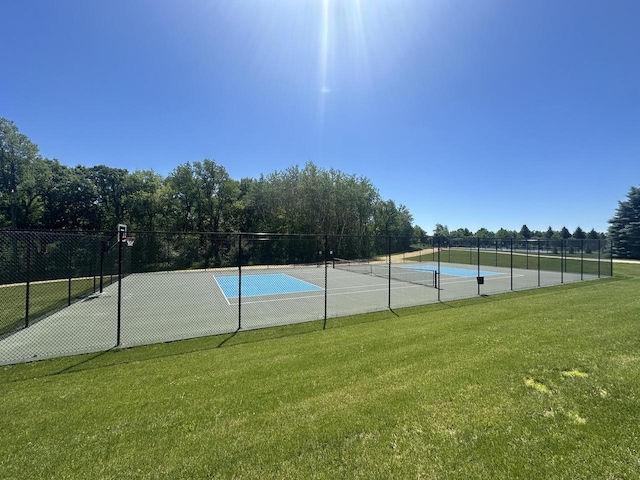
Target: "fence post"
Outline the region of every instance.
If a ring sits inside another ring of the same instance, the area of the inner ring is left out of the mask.
[[[565,241],[563,238],[561,241],[561,248],[560,252],[561,262],[560,266],[561,268],[561,283],[564,283],[564,276],[565,260],[564,255],[565,257]]]
[[[601,276],[601,241],[602,240],[598,239],[598,253],[597,272],[598,278],[602,277]]]
[[[478,295],[482,294],[481,293],[480,280],[480,237],[476,237],[477,239],[477,281]]]
[[[392,310],[391,309],[391,237],[392,236],[388,235],[388,309]]]
[[[511,290],[512,292],[514,288],[513,285],[513,277],[514,279],[513,272],[513,247],[514,239],[512,236],[510,239],[510,276]]]
[[[440,290],[441,290],[441,250],[441,236],[438,236],[437,257],[437,264],[438,262],[436,281],[437,288],[438,302],[440,302],[441,298]]]
[[[584,280],[584,239],[581,239],[581,281]]]
[[[327,321],[327,311],[328,289],[328,264],[329,254],[328,247],[328,235],[325,235],[324,238],[324,313],[323,330],[326,329]]]
[[[242,329],[241,328],[242,308],[242,234],[238,234],[238,330]]]
[[[100,243],[100,267],[99,265],[100,270],[99,291],[102,295],[103,291],[104,268],[104,258],[106,251],[108,247],[108,244],[106,240],[101,240]]]
[[[538,265],[537,271],[538,269],[538,287],[542,286],[541,285],[541,263],[540,265],[541,259],[541,251],[540,240],[538,237],[537,241],[538,257],[537,259]]]
[[[72,244],[71,237],[68,237],[68,293],[68,301],[67,306],[71,306],[72,277],[73,276],[72,269]]]
[[[93,289],[92,293],[96,294],[95,293],[96,289],[96,274],[95,270],[96,256],[95,250],[93,256],[91,259],[90,270],[90,274],[92,275],[93,279]]]
[[[614,253],[613,252],[613,239],[609,239],[610,249],[610,276],[613,277],[613,257]]]
[[[27,232],[26,235],[27,242],[26,267],[26,281],[25,304],[25,328],[29,327],[29,314],[30,292],[30,267],[31,263],[30,259],[31,255],[31,232]]]
[[[116,346],[120,346],[121,342],[121,314],[122,292],[122,247],[123,249],[122,235],[124,232],[124,227],[120,227],[117,233],[118,251],[118,288],[117,311],[117,341]]]

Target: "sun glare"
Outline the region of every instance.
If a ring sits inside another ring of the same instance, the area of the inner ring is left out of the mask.
[[[318,90],[320,94],[319,114],[322,121],[324,119],[328,94],[349,89],[366,87],[369,81],[368,64],[368,53],[362,5],[361,0],[322,0],[322,8],[320,13],[318,60]]]
[[[218,77],[221,71],[235,72],[239,85],[250,90],[257,81],[265,99],[272,95],[285,95],[303,109],[321,125],[326,123],[332,112],[346,100],[367,101],[367,97],[391,82],[403,68],[402,64],[408,57],[407,52],[416,37],[415,33],[425,27],[424,7],[409,0],[279,0],[272,2],[263,1],[196,3],[200,10],[189,15],[182,10],[171,13],[189,22],[194,33],[185,39],[197,45],[193,60],[205,73],[204,78],[209,76]],[[226,57],[226,45],[234,45],[233,56],[235,63],[227,69],[216,60]],[[212,59],[205,63],[201,59]]]
[[[329,89],[327,85],[328,48],[329,44],[329,24],[330,0],[323,0],[320,30],[320,55],[319,62],[320,84],[320,89],[322,93],[328,93]]]

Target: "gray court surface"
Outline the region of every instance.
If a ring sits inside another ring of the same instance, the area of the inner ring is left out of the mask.
[[[280,294],[271,286],[261,294],[259,290],[240,298],[225,295],[218,279],[238,275],[237,269],[230,269],[131,274],[122,280],[122,296],[120,322],[120,341],[118,345],[118,284],[109,285],[102,294],[96,294],[52,314],[28,327],[0,339],[0,364],[5,364],[191,338],[324,319],[326,313],[327,318],[459,299],[579,281],[597,279],[594,275],[526,270],[482,266],[482,271],[492,273],[483,277],[483,283],[479,284],[472,265],[445,264],[452,269],[459,268],[470,271],[469,276],[439,275],[439,288],[331,268],[323,265],[287,267],[248,267],[242,269],[242,277],[277,273],[320,288],[314,291],[308,289]],[[393,264],[394,268],[436,265],[432,262],[416,263]]]

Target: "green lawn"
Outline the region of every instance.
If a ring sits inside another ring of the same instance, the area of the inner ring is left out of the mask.
[[[53,478],[109,478],[366,479],[533,479],[640,478],[640,350],[640,295],[640,265],[616,265],[614,278],[334,320],[324,332],[314,323],[4,367],[0,367],[0,406],[3,420],[0,432],[0,478],[48,479]]]
[[[562,271],[573,273],[581,273],[594,275],[609,276],[611,272],[611,264],[609,259],[602,256],[599,262],[596,254],[585,255],[582,263],[580,256],[573,255],[563,259],[558,255],[542,252],[538,258],[538,251],[531,251],[527,254],[523,252],[515,252],[512,256],[507,252],[497,251],[490,249],[480,249],[480,265],[500,267],[537,270],[539,268],[545,271]],[[444,263],[456,263],[478,265],[478,253],[477,249],[452,248],[454,249],[441,249],[440,261]],[[437,261],[437,252],[419,255],[407,255],[404,260],[411,261]]]

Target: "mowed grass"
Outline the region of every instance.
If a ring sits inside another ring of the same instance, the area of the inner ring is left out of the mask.
[[[640,266],[617,265],[615,278],[335,320],[323,332],[316,323],[4,367],[0,368],[0,407],[3,419],[0,434],[0,478],[48,479],[53,478],[185,478],[286,479],[341,478],[386,479],[532,479],[640,478],[640,350]]]
[[[97,281],[92,278],[73,278],[69,284],[68,279],[34,282],[29,285],[29,321],[31,322],[46,314],[68,305],[68,303],[84,297],[95,291]],[[26,322],[26,297],[27,293],[25,284],[0,286],[0,334],[5,333],[24,326]]]

